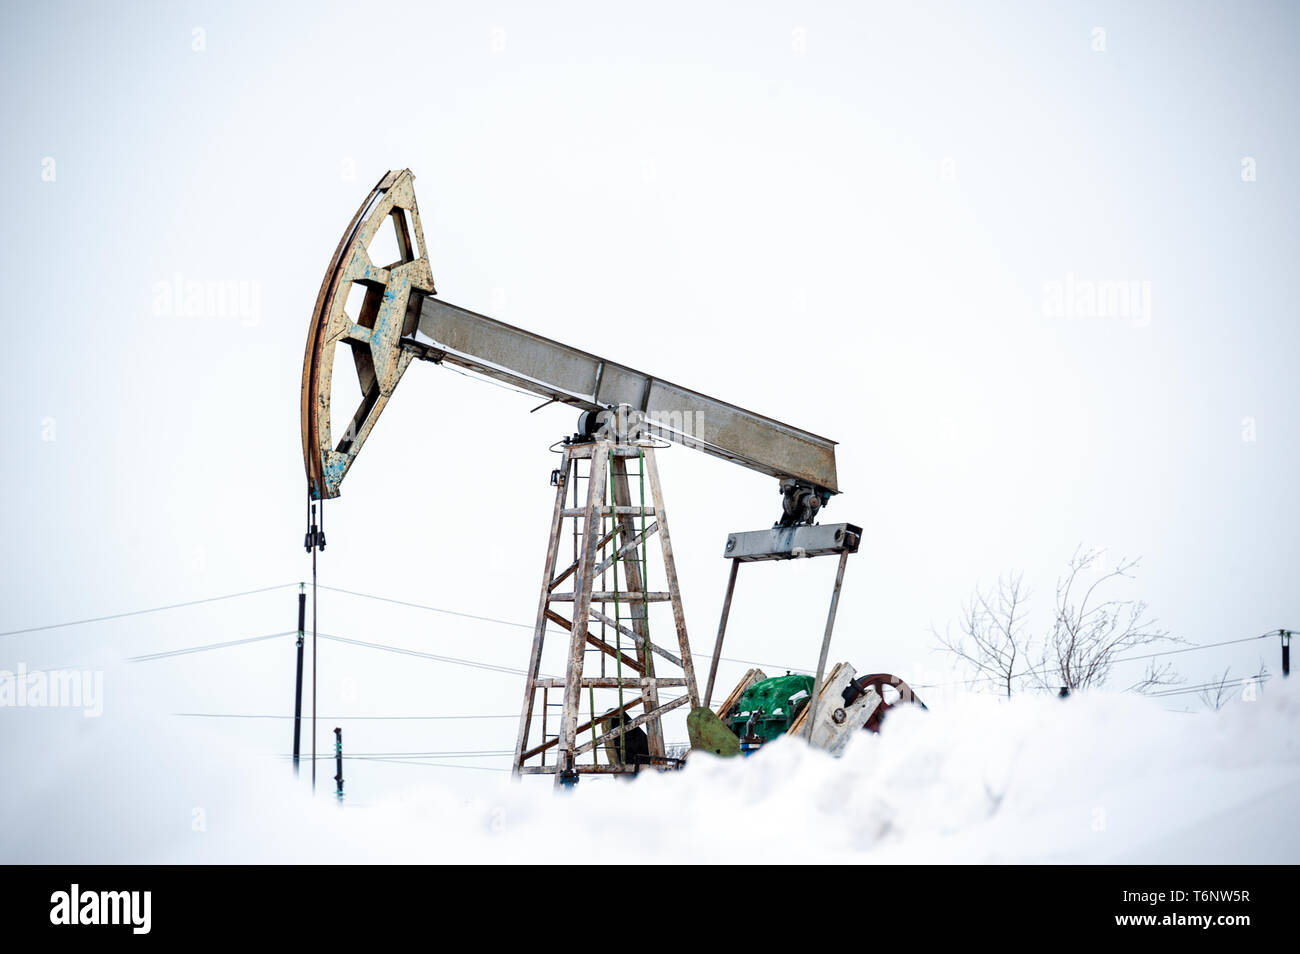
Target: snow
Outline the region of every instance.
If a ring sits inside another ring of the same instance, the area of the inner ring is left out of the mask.
[[[683,771],[624,782],[587,777],[573,793],[553,794],[547,779],[516,781],[490,773],[444,772],[388,801],[340,809],[330,795],[332,763],[323,763],[322,794],[310,802],[283,762],[223,749],[220,739],[196,734],[162,739],[142,719],[91,729],[12,780],[0,802],[9,825],[0,860],[8,862],[466,861],[937,862],[1300,863],[1300,838],[1293,820],[1300,805],[1300,686],[1277,679],[1253,702],[1237,701],[1218,713],[1174,713],[1138,696],[1105,693],[1005,700],[979,696],[954,697],[927,711],[904,709],[892,712],[881,735],[861,734],[839,759],[784,738],[746,760],[695,756]],[[103,787],[105,778],[135,778],[130,786]]]

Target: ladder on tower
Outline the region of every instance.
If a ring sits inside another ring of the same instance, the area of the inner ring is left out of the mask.
[[[634,774],[641,766],[620,758],[624,733],[642,727],[647,735],[649,763],[666,763],[661,717],[680,706],[698,707],[700,702],[657,467],[655,441],[614,439],[567,441],[561,447],[562,461],[553,476],[556,493],[513,765],[513,774],[552,774],[558,785],[571,784],[582,774]],[[544,712],[552,690],[562,691],[559,732],[530,745],[534,710],[540,690]],[[546,635],[558,627],[568,638],[564,677],[547,677],[541,671]],[[650,609],[663,602],[671,606],[677,653],[653,642]],[[650,590],[649,553],[653,543],[660,554],[666,590]],[[567,525],[572,527],[575,559],[561,568],[559,556]],[[588,648],[600,653],[602,674],[586,675]],[[639,493],[634,503],[630,477],[637,477]],[[661,690],[677,690],[674,698],[661,699]],[[585,500],[579,500],[577,489],[585,479]],[[610,757],[608,764],[599,762],[602,747]],[[587,720],[579,722],[584,704],[589,708]]]

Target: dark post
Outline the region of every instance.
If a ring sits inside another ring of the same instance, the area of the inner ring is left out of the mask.
[[[1289,676],[1290,660],[1290,639],[1292,635],[1291,631],[1280,630],[1282,641],[1282,671],[1284,677]]]
[[[319,530],[316,523],[316,508],[308,496],[308,528],[304,541],[305,549],[311,554],[312,562],[313,591],[312,596],[313,636],[312,703],[312,790],[314,795],[316,782],[317,744],[317,616],[317,550],[324,551],[326,543],[323,522],[324,499],[321,500],[321,521]]]
[[[714,652],[711,660],[705,695],[703,699],[703,705],[710,708],[721,653],[739,567],[740,560],[732,559],[730,571],[716,639]]]
[[[343,777],[342,730],[339,726],[334,729],[336,737],[336,774],[335,779],[337,786],[336,795],[341,804],[343,797],[343,789],[344,781]]]
[[[298,774],[299,768],[303,677],[305,614],[306,601],[305,584],[300,583],[300,592],[298,596],[298,620],[296,648],[297,652],[295,702],[294,713],[293,764],[295,778]]]

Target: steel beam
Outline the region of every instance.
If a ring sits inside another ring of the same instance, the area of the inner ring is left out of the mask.
[[[797,478],[832,493],[838,492],[833,441],[533,333],[459,307],[426,293],[411,294],[403,347],[428,360],[464,368],[552,400],[592,411],[625,404],[642,413],[655,435],[779,478]]]
[[[729,534],[724,554],[727,558],[740,562],[750,562],[792,559],[857,552],[862,534],[861,528],[851,524],[836,524],[790,527],[774,527],[770,529]]]

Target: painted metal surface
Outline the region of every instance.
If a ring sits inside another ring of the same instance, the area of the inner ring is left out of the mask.
[[[371,192],[346,229],[323,280],[311,319],[304,362],[301,411],[304,461],[311,499],[337,497],[341,481],[368,437],[413,356],[400,346],[411,295],[435,292],[409,169],[387,173]],[[357,409],[331,408],[331,388],[336,356],[342,344],[348,347],[363,398]],[[383,263],[372,262],[370,251],[381,228],[394,228],[400,260]],[[347,313],[354,288],[359,290],[359,304],[351,305],[356,314]]]
[[[720,658],[734,593],[740,561],[732,560],[731,566],[717,633],[714,650],[711,661],[703,703],[704,707],[710,707]]]
[[[810,526],[776,527],[764,530],[729,533],[724,553],[724,557],[740,562],[794,559],[857,552],[862,534],[861,528],[851,524],[842,523]]]
[[[836,756],[841,755],[852,735],[863,730],[872,719],[878,719],[878,710],[883,701],[877,690],[869,687],[853,696],[852,701],[845,699],[845,691],[856,674],[848,663],[838,663],[829,673],[822,689],[814,700],[800,715],[790,727],[788,734],[798,736],[807,734],[811,745],[825,750]]]
[[[729,726],[706,706],[701,706],[692,710],[687,717],[687,730],[692,752],[704,752],[723,757],[732,757],[741,754],[740,742]]]
[[[834,441],[561,343],[459,307],[432,296],[422,296],[417,329],[405,344],[427,360],[454,365],[492,378],[552,400],[593,411],[626,404],[644,419],[652,434],[778,478],[802,480],[831,494],[838,492]]]
[[[864,728],[873,732],[878,732],[885,715],[894,708],[901,705],[915,704],[923,709],[927,708],[907,683],[897,676],[886,673],[875,673],[856,678],[845,688],[842,696],[845,703],[851,704],[862,695],[873,691],[881,697],[881,704],[874,709]],[[892,701],[886,700],[886,688],[891,689]]]
[[[548,398],[594,412],[625,404],[650,425],[655,435],[779,478],[803,481],[828,495],[838,492],[833,441],[437,299],[409,169],[393,170],[380,180],[349,223],[325,274],[312,316],[304,361],[301,416],[305,467],[311,499],[333,498],[413,357],[459,366]],[[363,396],[358,408],[330,407],[333,373],[353,373],[335,367],[340,346],[346,346]],[[373,262],[376,235],[386,228],[395,228],[399,255],[397,262]],[[348,298],[356,288],[365,292],[351,307]]]
[[[745,691],[727,721],[733,731],[745,741],[751,733],[762,741],[768,741],[785,733],[810,700],[814,678],[800,673],[787,673],[759,681]]]

